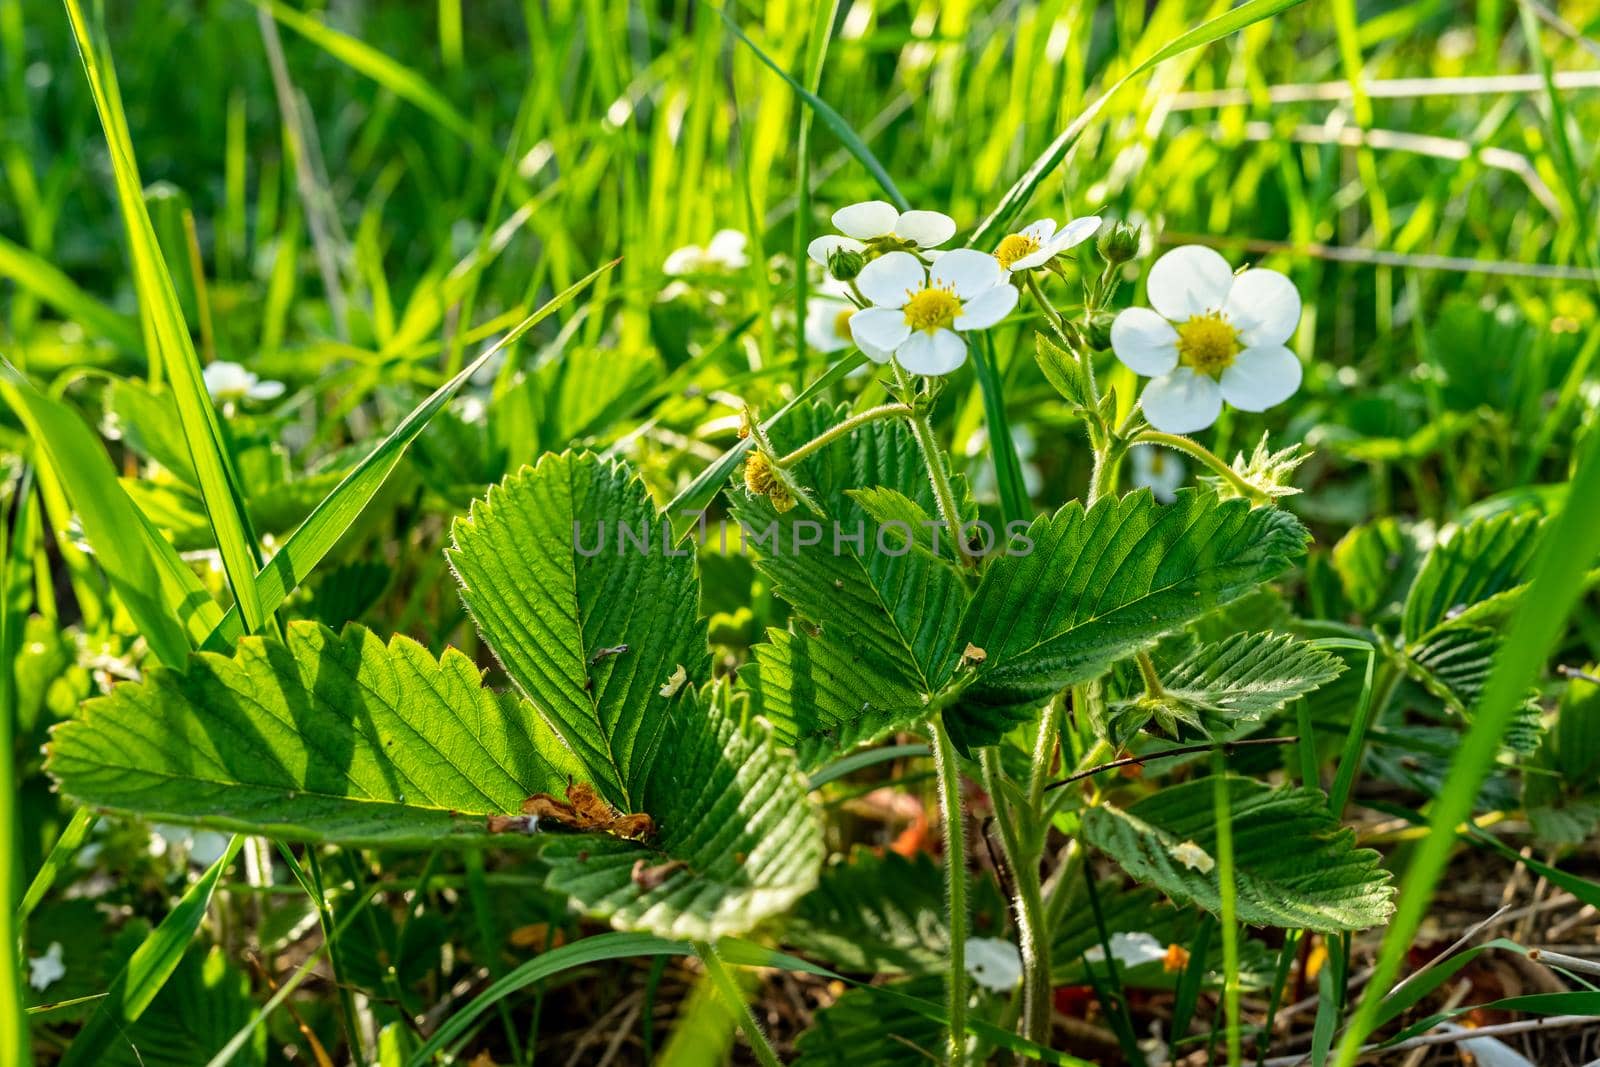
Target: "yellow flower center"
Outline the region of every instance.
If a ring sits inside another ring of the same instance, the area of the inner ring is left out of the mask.
[[[953,289],[930,285],[911,293],[904,307],[905,322],[913,330],[922,330],[931,334],[942,328],[949,328],[962,312],[962,306]]]
[[[1199,373],[1215,375],[1230,366],[1243,347],[1238,331],[1221,312],[1210,312],[1193,316],[1184,322],[1176,325],[1180,362]]]
[[[833,325],[834,332],[837,337],[848,340],[852,337],[849,322],[856,309],[846,308],[836,315]]]
[[[994,255],[1004,269],[1010,269],[1012,264],[1039,250],[1040,244],[1038,240],[1025,233],[1015,233],[1007,236],[999,243]]]

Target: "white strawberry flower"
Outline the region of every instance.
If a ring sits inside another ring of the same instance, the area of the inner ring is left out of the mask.
[[[1285,275],[1270,269],[1249,268],[1235,275],[1222,255],[1205,246],[1189,245],[1172,249],[1154,263],[1146,281],[1151,308],[1133,307],[1123,310],[1112,323],[1111,345],[1118,358],[1135,373],[1155,379],[1143,391],[1141,402],[1145,417],[1158,431],[1189,434],[1211,426],[1225,401],[1241,411],[1261,412],[1295,394],[1303,378],[1299,358],[1286,345],[1300,319],[1301,301],[1294,284]]]
[[[960,333],[989,328],[1003,319],[1017,305],[1018,293],[995,257],[970,248],[948,251],[927,267],[915,256],[905,251],[892,251],[869,263],[855,280],[856,288],[873,305],[850,316],[851,334],[864,353],[877,362],[886,362],[891,353],[906,370],[923,375],[942,375],[958,369],[967,359],[967,346]]]
[[[863,253],[871,246],[889,250],[932,249],[944,243],[954,236],[956,229],[953,219],[939,212],[920,210],[901,212],[888,202],[875,200],[848,205],[834,212],[831,220],[841,234],[819,236],[808,245],[808,255],[813,261],[826,268],[832,255],[840,251]]]
[[[829,278],[818,287],[816,295],[808,299],[804,329],[804,336],[807,347],[822,353],[832,353],[854,344],[849,325],[849,318],[859,309],[845,297],[848,291],[842,284]]]
[[[707,246],[689,245],[676,249],[667,256],[662,267],[665,274],[675,276],[710,273],[730,273],[746,267],[749,263],[747,252],[748,237],[742,232],[730,228],[716,232]]]
[[[202,373],[204,383],[213,401],[234,402],[243,400],[264,401],[274,399],[283,394],[285,387],[283,383],[271,380],[260,380],[257,375],[235,362],[217,361],[205,366]]]
[[[1154,445],[1136,445],[1128,451],[1132,467],[1132,481],[1135,486],[1150,489],[1156,501],[1163,503],[1172,503],[1177,491],[1184,483],[1186,473],[1184,463],[1173,450]]]
[[[994,253],[1001,266],[1014,274],[1041,267],[1059,255],[1093,237],[1100,228],[1101,219],[1097,216],[1075,218],[1058,231],[1054,219],[1042,218],[1007,236],[1000,241]]]

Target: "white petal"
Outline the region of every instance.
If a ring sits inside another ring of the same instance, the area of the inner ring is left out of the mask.
[[[1006,274],[997,259],[990,254],[971,249],[955,249],[944,254],[933,265],[930,274],[935,283],[954,288],[958,296],[965,300],[999,284]]]
[[[1149,309],[1140,307],[1131,307],[1122,311],[1113,322],[1110,333],[1112,348],[1119,359],[1137,374],[1152,377],[1164,375],[1178,364],[1177,332],[1168,321]]]
[[[1098,215],[1074,218],[1057,236],[1058,248],[1062,250],[1073,247],[1093,237],[1099,231],[1102,220]]]
[[[1056,222],[1050,218],[1041,218],[1022,228],[1019,233],[1032,238],[1042,244],[1050,240],[1056,231]]]
[[[807,346],[823,353],[831,353],[849,345],[852,339],[847,333],[842,335],[837,327],[840,314],[851,311],[851,306],[841,301],[817,297],[808,303],[804,334]]]
[[[910,332],[903,313],[897,309],[870,308],[854,313],[850,319],[850,328],[853,339],[869,356],[892,351],[905,341]]]
[[[956,330],[963,331],[989,328],[1005,318],[1017,306],[1019,295],[1018,290],[1010,284],[1002,284],[984,291],[964,303],[962,314],[955,319],[953,325]]]
[[[1051,243],[1047,242],[1036,251],[1025,256],[1011,263],[1009,269],[1013,274],[1033,269],[1043,265],[1055,256],[1059,250]]]
[[[955,332],[941,328],[932,334],[922,331],[916,331],[897,349],[896,356],[901,365],[912,373],[931,376],[946,374],[960,367],[967,359],[967,349],[965,344]]]
[[[910,293],[924,287],[926,276],[922,265],[912,254],[902,251],[894,251],[886,254],[866,265],[856,279],[857,287],[866,298],[879,307],[900,308],[907,302]]]
[[[842,208],[833,214],[832,222],[841,232],[851,237],[866,240],[892,234],[901,213],[891,204],[878,200],[853,204]]]
[[[257,380],[255,375],[240,364],[228,361],[218,361],[207,365],[203,370],[202,377],[208,391],[213,398],[247,393]]]
[[[718,261],[731,269],[738,269],[748,265],[749,260],[746,251],[748,239],[743,232],[731,229],[722,229],[714,235],[707,249],[707,253],[710,258]]]
[[[1222,401],[1221,390],[1217,382],[1209,376],[1198,374],[1188,367],[1177,367],[1168,375],[1154,379],[1144,389],[1141,402],[1145,417],[1156,430],[1175,434],[1192,433],[1209,427],[1220,413]]]
[[[994,992],[1006,992],[1015,988],[1021,980],[1023,972],[1020,953],[1016,946],[1008,941],[991,938],[968,938],[964,943],[964,959],[967,972],[976,983]]]
[[[1195,315],[1220,309],[1227,297],[1232,283],[1232,272],[1226,260],[1212,248],[1196,245],[1186,245],[1171,250],[1157,260],[1150,270],[1147,280],[1147,294],[1151,306],[1169,320],[1181,322]]]
[[[669,253],[663,264],[663,273],[670,275],[683,275],[695,271],[704,257],[704,250],[698,246],[691,245],[681,247]]]
[[[1297,289],[1289,278],[1279,272],[1268,269],[1249,269],[1234,278],[1223,308],[1231,322],[1240,330],[1245,346],[1284,344],[1292,335],[1301,315],[1301,301]]]
[[[865,250],[865,245],[855,239],[838,235],[825,235],[814,239],[808,246],[808,255],[811,260],[826,268],[830,254],[838,250],[861,252]]]
[[[285,387],[283,383],[275,380],[258,381],[250,387],[247,393],[249,399],[262,401],[275,399],[284,393]]]
[[[1287,399],[1297,391],[1303,376],[1302,367],[1295,353],[1281,345],[1265,345],[1244,349],[1221,375],[1221,393],[1230,405],[1241,410],[1255,412],[1263,411]]]
[[[935,211],[913,210],[901,214],[893,229],[897,236],[912,241],[920,247],[927,248],[935,247],[949,240],[956,231],[955,221],[948,216]]]

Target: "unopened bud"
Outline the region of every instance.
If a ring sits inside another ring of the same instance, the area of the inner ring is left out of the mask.
[[[1137,225],[1117,221],[1100,233],[1097,242],[1097,247],[1101,256],[1109,263],[1118,264],[1134,259],[1139,253],[1142,242],[1142,228]]]
[[[1103,351],[1111,348],[1111,328],[1114,316],[1106,311],[1097,311],[1090,317],[1085,330],[1085,340],[1093,351]]]
[[[851,281],[859,275],[866,262],[865,258],[861,252],[843,248],[833,250],[828,259],[828,270],[832,277],[840,281]]]

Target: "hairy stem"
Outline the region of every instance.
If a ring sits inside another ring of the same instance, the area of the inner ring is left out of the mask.
[[[953,1066],[963,1063],[965,1058],[965,1023],[967,999],[967,978],[965,962],[965,943],[967,939],[967,871],[964,820],[960,788],[960,772],[953,746],[940,718],[936,715],[929,722],[939,793],[944,834],[949,936],[950,940],[947,990],[949,1025],[948,1059]]]
[[[1045,921],[1037,847],[1024,846],[1010,816],[1001,787],[1002,772],[997,750],[991,747],[981,750],[980,759],[985,787],[995,808],[995,821],[1000,831],[1003,854],[1015,887],[1014,913],[1018,927],[1024,979],[1023,1035],[1037,1044],[1048,1044],[1051,1011],[1050,954],[1049,931]]]
[[[976,559],[969,550],[962,529],[961,520],[942,453],[927,414],[912,407],[906,416],[926,467],[941,519],[955,542],[960,558],[970,565],[976,565]],[[903,369],[895,362],[895,370],[908,397],[911,386]]]
[[[787,454],[777,459],[777,465],[786,468],[804,459],[858,428],[871,422],[887,418],[900,417],[910,418],[914,412],[906,404],[892,403],[878,406],[853,415]]]
[[[1132,440],[1131,444],[1153,444],[1172,448],[1196,459],[1220,477],[1243,496],[1257,504],[1268,503],[1270,498],[1241,477],[1225,462],[1204,446],[1189,438],[1153,430],[1140,431]]]
[[[709,942],[695,941],[693,945],[696,954],[701,960],[714,987],[730,1010],[734,1012],[757,1060],[764,1067],[778,1067],[781,1063],[750,1008],[748,1000],[716,953],[715,949]]]

